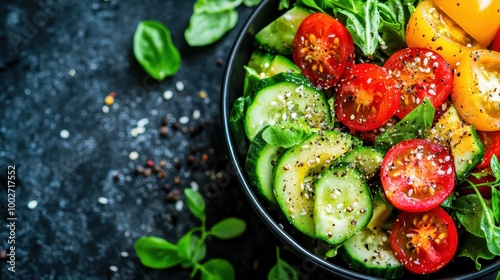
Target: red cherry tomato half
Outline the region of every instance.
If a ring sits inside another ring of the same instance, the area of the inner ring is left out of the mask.
[[[395,221],[391,229],[389,240],[390,245],[396,257],[410,272],[417,274],[426,274],[434,272],[440,269],[450,262],[456,252],[458,243],[458,236],[456,227],[450,215],[440,207],[431,210],[419,213],[401,212]]]
[[[373,64],[364,63],[362,64],[357,64],[347,69],[339,83],[335,95],[335,112],[338,119],[349,128],[358,131],[369,131],[380,127],[386,123],[394,114],[400,102],[400,92],[396,85],[395,81],[391,79],[387,72],[384,68]]]
[[[389,57],[384,66],[397,82],[398,87],[401,89],[401,102],[395,114],[401,119],[405,116],[426,98],[427,96],[435,108],[438,107],[446,100],[452,89],[453,73],[450,67],[441,55],[429,49],[423,48],[406,48],[395,53]]]
[[[424,139],[413,139],[400,142],[391,148],[386,154],[382,163],[381,170],[381,180],[383,188],[388,200],[398,209],[410,212],[420,212],[432,209],[440,205],[451,193],[454,187],[455,171],[452,157],[446,149],[439,145]]]
[[[476,167],[479,168],[485,168],[490,167],[490,162],[493,155],[496,155],[497,158],[500,159],[500,131],[489,132],[485,132],[477,131],[479,137],[484,147],[484,160]]]
[[[327,89],[333,87],[340,78],[346,67],[354,64],[354,45],[351,35],[342,23],[336,19],[328,15],[321,13],[316,13],[306,17],[300,25],[296,33],[293,44],[293,61],[301,69],[303,74],[311,80],[314,85],[321,89]]]
[[[499,30],[497,32],[496,36],[493,41],[490,47],[490,49],[495,51],[500,52],[500,27]]]

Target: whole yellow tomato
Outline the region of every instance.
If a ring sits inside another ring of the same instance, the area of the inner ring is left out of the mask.
[[[488,46],[493,40],[497,31],[500,27],[500,1],[496,0],[433,0],[436,5],[447,15],[452,19],[472,37],[485,46]]]
[[[415,11],[410,17],[406,31],[406,42],[409,47],[421,47],[428,48],[437,52],[449,63],[451,68],[454,70],[458,62],[472,50],[486,48],[469,35],[449,17],[442,11],[430,0],[424,0],[416,7]]]
[[[466,122],[475,126],[478,131],[496,131],[500,130],[500,52],[488,50],[479,50],[477,51],[472,51],[469,56],[465,57],[456,68],[453,87],[451,94],[452,101],[460,117]]]

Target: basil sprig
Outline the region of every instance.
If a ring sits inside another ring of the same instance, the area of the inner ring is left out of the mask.
[[[160,81],[164,79],[165,77],[173,75],[179,70],[181,63],[181,57],[179,52],[172,41],[169,29],[160,22],[153,20],[147,20],[139,23],[134,34],[133,47],[134,56],[146,72],[155,79]]]
[[[194,228],[189,231],[174,244],[162,238],[150,236],[145,236],[137,239],[134,245],[134,249],[142,264],[145,266],[156,269],[164,269],[173,267],[179,265],[184,268],[191,268],[191,277],[194,277],[199,271],[201,274],[201,279],[226,279],[230,280],[235,278],[235,272],[231,263],[223,259],[213,259],[203,262],[206,255],[207,247],[205,243],[207,237],[212,236],[222,239],[228,239],[235,238],[243,234],[246,229],[246,225],[245,221],[238,218],[230,217],[219,221],[210,228],[206,228],[205,202],[201,194],[190,189],[186,189],[184,192],[186,196],[187,206],[192,214],[201,221],[202,225]]]

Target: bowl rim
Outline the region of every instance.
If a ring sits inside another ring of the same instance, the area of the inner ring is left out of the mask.
[[[325,271],[336,276],[346,279],[382,279],[353,271],[347,268],[327,261],[320,258],[315,254],[307,249],[290,235],[269,213],[266,206],[262,203],[259,195],[250,184],[248,180],[247,175],[241,163],[233,136],[231,132],[229,121],[232,104],[228,99],[232,73],[231,69],[235,66],[234,61],[239,49],[240,49],[245,38],[249,36],[253,21],[255,20],[262,11],[273,5],[277,6],[278,1],[272,0],[262,0],[254,9],[246,20],[239,32],[233,44],[227,57],[227,61],[224,71],[222,82],[222,93],[220,101],[222,127],[224,140],[232,168],[246,197],[254,210],[267,227],[271,230],[276,237],[302,259],[319,267]],[[451,278],[438,278],[443,280],[448,279],[479,279],[499,270],[500,268],[500,259],[483,269]]]

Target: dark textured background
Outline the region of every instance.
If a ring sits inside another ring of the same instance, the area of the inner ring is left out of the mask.
[[[231,172],[223,145],[220,123],[219,102],[222,76],[228,53],[238,32],[252,9],[241,7],[239,25],[220,41],[210,47],[190,48],[183,38],[183,31],[187,27],[194,0],[184,1],[169,0],[98,1],[41,0],[37,1],[3,1],[0,5],[0,117],[1,216],[0,258],[7,248],[6,211],[7,206],[6,175],[8,165],[16,165],[16,274],[9,273],[5,258],[0,261],[0,279],[131,279],[188,279],[190,271],[177,268],[159,271],[144,268],[139,262],[132,247],[135,240],[142,235],[159,236],[175,242],[187,231],[198,224],[185,207],[178,212],[174,203],[164,199],[168,193],[173,201],[178,191],[195,184],[206,197],[210,225],[224,217],[235,216],[246,220],[249,227],[243,236],[230,241],[208,240],[208,258],[225,258],[232,262],[237,272],[237,279],[264,279],[275,260],[276,239],[254,214]],[[133,33],[138,23],[147,19],[160,20],[171,30],[173,40],[183,59],[180,71],[174,76],[159,83],[148,77],[133,57],[132,48]],[[149,159],[157,164],[163,159],[169,164],[162,169],[169,175],[161,179],[153,172],[150,176],[136,175],[136,166],[145,166]],[[303,271],[303,279],[321,276],[282,247],[283,258]],[[142,118],[148,120],[143,134],[133,137],[130,133]],[[103,110],[104,98],[115,91],[115,102],[106,114]],[[168,129],[168,136],[161,136],[157,129],[164,124]],[[173,91],[173,97],[167,101],[162,95],[167,90]],[[129,160],[129,153],[136,151],[139,155],[138,160]],[[181,92],[176,89],[176,82],[182,82],[185,87]],[[69,131],[69,138],[61,137],[61,131]],[[37,201],[37,206],[31,210],[27,204]],[[181,117],[189,117],[189,122],[180,124]],[[199,118],[193,117],[194,110],[200,111]],[[200,91],[206,92],[206,98],[200,97]]]

